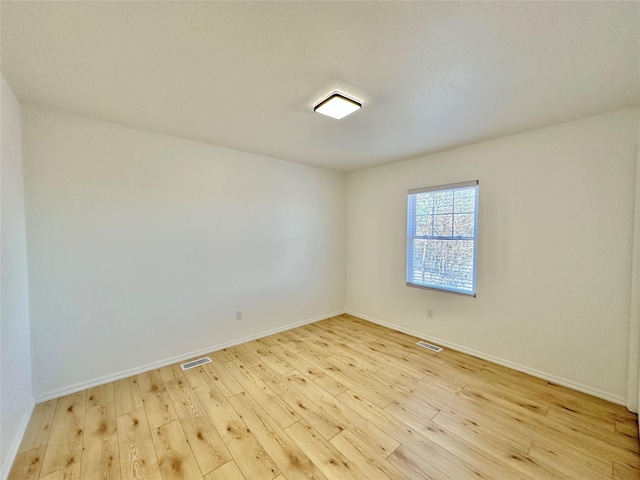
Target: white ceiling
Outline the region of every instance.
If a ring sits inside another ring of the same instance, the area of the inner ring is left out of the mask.
[[[2,2],[2,72],[21,101],[95,118],[345,172],[639,104],[640,2],[249,2]],[[336,88],[362,100],[364,108],[339,122],[312,112],[313,103]]]

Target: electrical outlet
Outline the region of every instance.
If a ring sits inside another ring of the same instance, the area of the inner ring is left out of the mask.
[[[236,319],[237,321],[241,321],[243,318],[243,314],[242,310],[236,310]]]
[[[427,308],[426,311],[426,318],[433,318],[433,309],[429,308]]]

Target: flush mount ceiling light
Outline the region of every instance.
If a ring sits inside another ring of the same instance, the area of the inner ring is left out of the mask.
[[[321,101],[314,107],[314,111],[333,118],[336,119],[341,119],[362,108],[362,104],[356,100],[350,98],[339,92],[334,92],[325,99]]]

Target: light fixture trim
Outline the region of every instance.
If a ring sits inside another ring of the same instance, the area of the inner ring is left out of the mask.
[[[314,106],[314,112],[316,112],[330,117],[336,119],[341,119],[362,108],[362,104],[357,100],[348,96],[343,93],[338,91],[334,91],[327,97]]]

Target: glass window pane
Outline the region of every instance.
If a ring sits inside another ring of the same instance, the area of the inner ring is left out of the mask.
[[[456,241],[450,240],[415,240],[413,251],[413,271],[409,280],[422,285],[472,291],[473,286],[473,240]]]
[[[475,187],[470,189],[461,189],[455,191],[454,208],[454,213],[473,213],[475,209]]]
[[[416,217],[416,236],[431,236],[433,231],[432,227],[433,221],[433,216],[429,215],[421,215]]]
[[[458,214],[454,216],[454,230],[453,237],[472,237],[474,230],[474,223],[475,221],[474,214]]]
[[[433,196],[430,192],[426,192],[428,193],[416,194],[416,215],[422,215],[431,214],[433,211]]]
[[[433,202],[434,214],[438,214],[451,213],[453,210],[453,190],[444,190],[442,191],[438,191],[430,192],[433,196]]]
[[[433,236],[441,236],[452,237],[453,219],[451,213],[444,215],[435,215],[433,223]]]

